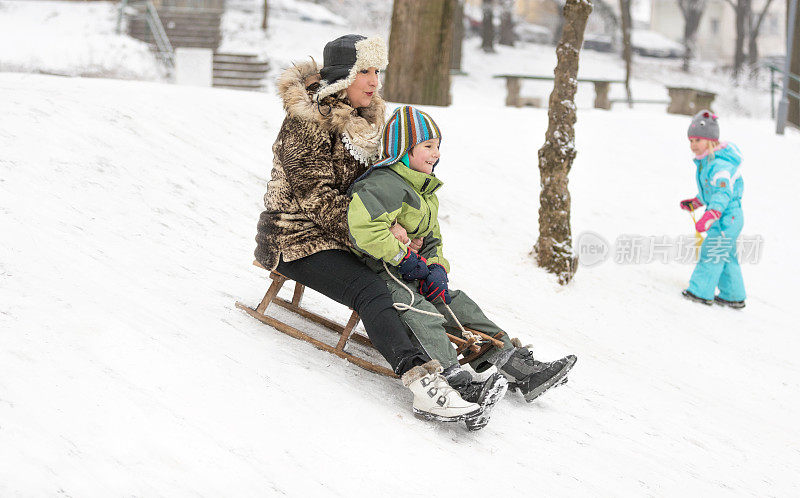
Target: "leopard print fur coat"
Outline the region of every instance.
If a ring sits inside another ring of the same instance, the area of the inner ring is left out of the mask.
[[[328,249],[349,249],[351,245],[347,223],[348,189],[357,177],[363,174],[379,152],[381,130],[385,122],[385,103],[376,92],[369,107],[353,109],[341,93],[322,98],[318,103],[314,94],[319,88],[319,69],[313,60],[287,69],[278,80],[278,92],[283,101],[286,115],[273,148],[273,167],[264,198],[265,208],[258,221],[255,254],[256,260],[268,269],[274,269],[282,257],[284,261],[291,261]]]

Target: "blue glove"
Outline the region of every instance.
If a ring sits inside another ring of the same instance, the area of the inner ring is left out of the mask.
[[[446,271],[442,265],[436,264],[432,264],[428,266],[429,272],[425,280],[420,282],[419,292],[430,302],[434,302],[437,298],[441,297],[446,304],[450,304],[451,300],[448,288],[448,279]]]
[[[428,276],[429,272],[426,259],[407,248],[407,254],[398,266],[398,270],[399,270],[403,279],[407,281],[413,281],[419,279],[424,279]]]

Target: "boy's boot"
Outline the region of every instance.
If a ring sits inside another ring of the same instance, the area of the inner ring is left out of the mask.
[[[498,373],[494,373],[481,382],[474,382],[471,374],[456,364],[445,370],[443,374],[450,385],[460,393],[462,399],[478,404],[484,410],[479,416],[469,418],[465,421],[468,429],[472,431],[478,430],[486,426],[490,419],[492,410],[496,404],[505,394],[508,388],[508,381]]]
[[[524,396],[527,402],[531,402],[549,389],[566,382],[566,376],[577,360],[573,354],[552,362],[541,362],[534,359],[531,351],[526,347],[515,347],[507,357],[497,364],[499,371],[509,379],[512,387],[520,390]]]
[[[438,360],[432,360],[425,364],[413,368],[401,376],[402,383],[411,390],[414,395],[413,406],[413,411],[416,416],[428,420],[436,420],[446,422],[453,422],[478,417],[482,412],[482,408],[477,404],[463,400],[459,393],[450,386],[442,375],[442,368]]]
[[[717,304],[735,309],[741,309],[745,307],[745,300],[739,301],[731,301],[723,299],[716,295],[714,300]]]

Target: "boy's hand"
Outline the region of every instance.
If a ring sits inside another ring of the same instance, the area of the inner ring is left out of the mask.
[[[409,248],[413,251],[418,252],[422,249],[423,243],[423,239],[421,238],[414,238],[416,239],[411,239],[409,246]]]
[[[696,196],[695,198],[682,200],[680,204],[681,209],[689,211],[695,210],[704,205]]]
[[[411,281],[428,277],[429,271],[426,259],[407,248],[407,254],[398,266],[400,272],[403,279],[407,281]]]
[[[398,241],[405,245],[409,244],[409,238],[405,229],[401,225],[396,223],[390,227],[390,231]]]
[[[715,222],[721,217],[721,213],[716,210],[707,210],[701,218],[697,221],[696,226],[696,230],[699,232],[704,232],[708,230],[714,222]]]
[[[428,265],[429,273],[424,281],[420,282],[419,292],[430,302],[434,302],[437,298],[441,297],[446,304],[450,304],[451,298],[449,294],[447,273],[443,266],[436,264]]]

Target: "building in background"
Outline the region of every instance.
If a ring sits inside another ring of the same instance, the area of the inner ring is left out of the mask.
[[[697,55],[701,59],[725,61],[728,65],[732,62],[735,50],[736,34],[736,21],[734,9],[724,0],[708,0],[697,34]],[[785,51],[785,29],[784,25],[786,5],[785,1],[773,1],[762,24],[758,40],[758,49],[760,57],[782,55]],[[682,41],[684,22],[677,0],[652,0],[651,9],[651,30],[658,32],[676,41]],[[761,12],[766,2],[765,0],[752,0],[754,17]],[[745,40],[745,51],[747,48],[747,40]]]

